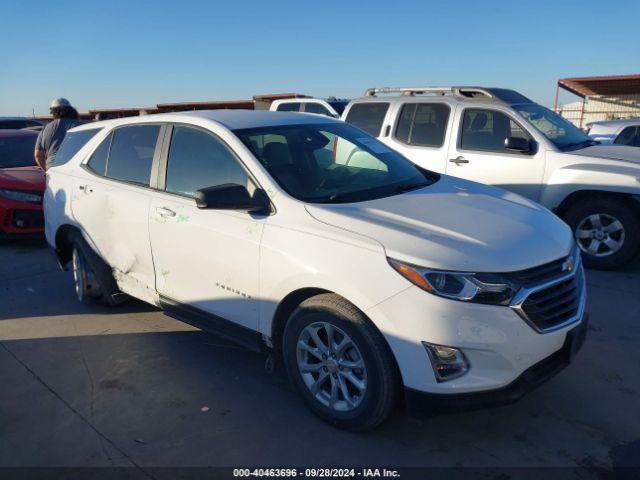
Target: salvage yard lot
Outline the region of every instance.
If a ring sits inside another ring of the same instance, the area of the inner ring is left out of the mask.
[[[51,251],[41,243],[0,243],[0,467],[13,466],[390,466],[587,466],[599,471],[640,464],[640,261],[621,272],[587,272],[590,320],[587,342],[574,363],[552,380],[513,405],[494,409],[445,415],[423,420],[407,418],[399,412],[374,432],[356,434],[336,430],[312,416],[281,373],[267,374],[264,369],[265,358],[163,315],[160,311],[136,301],[114,309],[83,305],[76,300],[70,273],[59,271]]]

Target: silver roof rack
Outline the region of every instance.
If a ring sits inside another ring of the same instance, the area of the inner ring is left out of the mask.
[[[450,95],[468,97],[474,94],[478,94],[483,95],[489,98],[493,98],[496,96],[489,89],[480,87],[382,87],[380,88],[370,88],[364,91],[364,96],[368,97],[376,96],[376,94],[382,94],[399,93],[405,96],[409,96],[426,94],[441,95]]]

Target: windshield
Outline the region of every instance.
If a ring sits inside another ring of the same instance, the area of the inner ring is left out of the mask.
[[[546,108],[536,104],[517,104],[512,107],[560,149],[570,149],[576,147],[583,147],[598,143],[589,138],[583,131],[561,116]]]
[[[241,130],[234,132],[253,153],[279,185],[292,196],[303,201],[313,203],[340,203],[364,201],[397,194],[431,184],[437,176],[424,173],[399,154],[391,150],[387,146],[356,128],[341,122],[309,125],[290,125]]]
[[[29,166],[35,166],[34,155],[34,151],[37,135],[26,136],[0,137],[0,168],[7,168]]]

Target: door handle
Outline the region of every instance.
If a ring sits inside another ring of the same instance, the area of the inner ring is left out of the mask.
[[[93,191],[92,187],[91,187],[88,185],[80,185],[79,187],[79,191],[80,190],[87,194],[92,193]]]
[[[176,212],[168,208],[164,207],[156,207],[156,211],[162,218],[172,217],[176,215]]]
[[[470,162],[462,156],[458,156],[457,158],[451,159],[450,158],[449,162],[454,163],[459,166],[463,164],[467,164]]]

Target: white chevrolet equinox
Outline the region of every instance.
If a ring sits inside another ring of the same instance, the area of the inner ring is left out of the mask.
[[[378,425],[400,401],[412,410],[434,411],[512,401],[553,375],[569,362],[582,343],[586,329],[584,273],[570,229],[546,208],[505,190],[423,170],[355,127],[333,119],[296,113],[253,111],[204,111],[139,117],[83,125],[70,131],[47,178],[45,200],[46,236],[63,267],[71,263],[78,297],[115,305],[128,295],[158,306],[169,315],[282,358],[292,382],[314,413],[340,428],[361,429]]]

